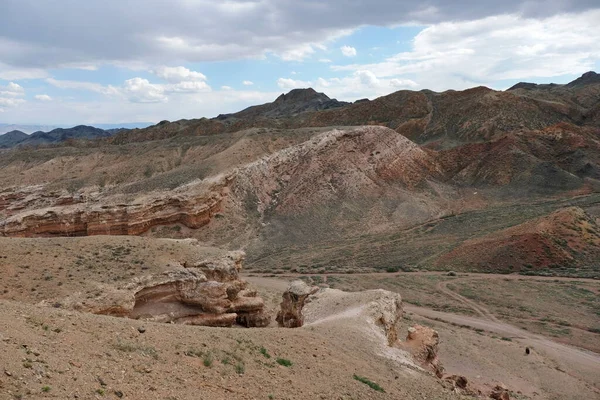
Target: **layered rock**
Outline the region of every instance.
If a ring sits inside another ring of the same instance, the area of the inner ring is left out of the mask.
[[[439,337],[438,332],[428,327],[417,324],[408,329],[408,334],[405,342],[402,343],[402,347],[410,351],[414,358],[425,368],[430,370],[435,373],[438,377],[442,378],[444,369],[437,355],[438,353]]]
[[[276,320],[280,327],[292,328],[301,327],[304,322],[304,318],[302,312],[305,303],[310,295],[315,293],[319,290],[318,287],[312,287],[303,282],[305,281],[297,280],[290,283],[283,295],[283,300],[280,305],[281,308],[277,315]]]
[[[357,292],[345,292],[340,290],[327,288],[321,290],[310,297],[310,302],[306,303],[303,312],[305,323],[314,325],[337,320],[345,331],[358,330],[364,333],[365,329],[370,335],[374,334],[387,346],[395,345],[399,337],[403,312],[401,296],[397,293],[380,289]]]
[[[256,327],[267,326],[270,322],[270,318],[265,312],[263,299],[258,296],[256,292],[248,289],[246,282],[240,279],[238,274],[244,257],[244,252],[230,252],[224,259],[208,260],[187,264],[176,269],[159,274],[141,277],[122,287],[115,288],[103,287],[99,296],[93,299],[79,299],[77,294],[64,303],[69,307],[94,313],[155,321],[194,325],[229,327],[236,324],[248,327]]]
[[[197,195],[161,193],[134,202],[111,204],[110,199],[81,203],[72,199],[64,198],[57,199],[56,206],[24,211],[11,216],[0,222],[0,236],[29,237],[111,235],[140,235],[155,226],[180,223],[190,228],[196,229],[206,225],[221,208],[223,193],[219,191],[208,191]]]

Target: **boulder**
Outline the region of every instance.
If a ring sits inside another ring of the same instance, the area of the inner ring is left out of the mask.
[[[302,314],[302,310],[308,297],[312,294],[316,293],[319,289],[318,287],[311,287],[301,280],[292,281],[283,295],[283,299],[280,305],[281,308],[277,315],[276,319],[280,327],[292,328],[301,327],[304,322],[304,318]]]
[[[428,327],[416,324],[408,329],[408,334],[406,340],[403,344],[403,347],[410,351],[416,361],[420,363],[423,367],[432,371],[440,378],[442,377],[444,369],[437,355],[438,353],[439,337],[438,332]]]
[[[492,399],[497,400],[510,400],[510,395],[508,390],[502,386],[498,385],[498,386],[494,387],[489,397]]]

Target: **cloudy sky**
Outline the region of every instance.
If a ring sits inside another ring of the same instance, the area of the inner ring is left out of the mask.
[[[372,98],[403,89],[460,89],[482,85],[502,90],[519,81],[566,83],[588,70],[600,70],[600,3],[596,0],[309,0],[126,0],[116,1],[94,0],[0,0],[0,123],[41,124],[118,123],[201,117],[236,111],[253,104],[271,101],[278,95],[293,88],[309,86],[341,100],[351,101],[361,98]]]

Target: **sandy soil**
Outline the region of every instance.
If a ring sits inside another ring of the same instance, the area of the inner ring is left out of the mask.
[[[466,376],[475,386],[485,388],[501,383],[521,395],[537,399],[588,399],[600,397],[600,355],[593,352],[562,344],[540,335],[535,334],[500,321],[483,306],[467,301],[484,316],[469,316],[438,311],[405,304],[406,318],[435,328],[440,332],[441,340],[439,356],[446,368],[447,374],[457,374]],[[286,284],[286,279],[261,277],[249,277],[249,281],[263,289],[281,290]],[[525,356],[525,347],[530,347],[533,353]],[[455,299],[462,298],[450,291]],[[497,279],[504,276],[493,276],[489,279]]]

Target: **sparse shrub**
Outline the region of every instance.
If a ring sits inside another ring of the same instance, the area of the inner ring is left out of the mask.
[[[288,367],[292,366],[293,364],[290,360],[282,358],[277,358],[276,361],[279,364],[283,366]]]
[[[260,353],[266,358],[271,358],[271,356],[266,349],[267,348],[261,347],[260,349]]]
[[[453,277],[457,276],[457,273],[454,271],[449,271],[447,274],[447,276],[451,276]]]
[[[244,374],[245,370],[245,368],[244,364],[240,362],[241,363],[236,364],[235,369],[236,373],[240,375]]]
[[[208,352],[210,353],[206,353],[203,358],[203,362],[204,366],[209,367],[211,367],[213,363],[213,360],[212,353]]]
[[[47,386],[43,386],[41,390],[43,391],[41,392],[49,392],[51,389],[51,387],[46,385]]]
[[[506,341],[512,342],[512,338],[508,337],[501,337],[501,340]]]
[[[385,392],[385,390],[380,386],[376,383],[369,380],[368,378],[359,376],[355,374],[353,376],[354,379],[367,385],[374,390],[381,392]]]

